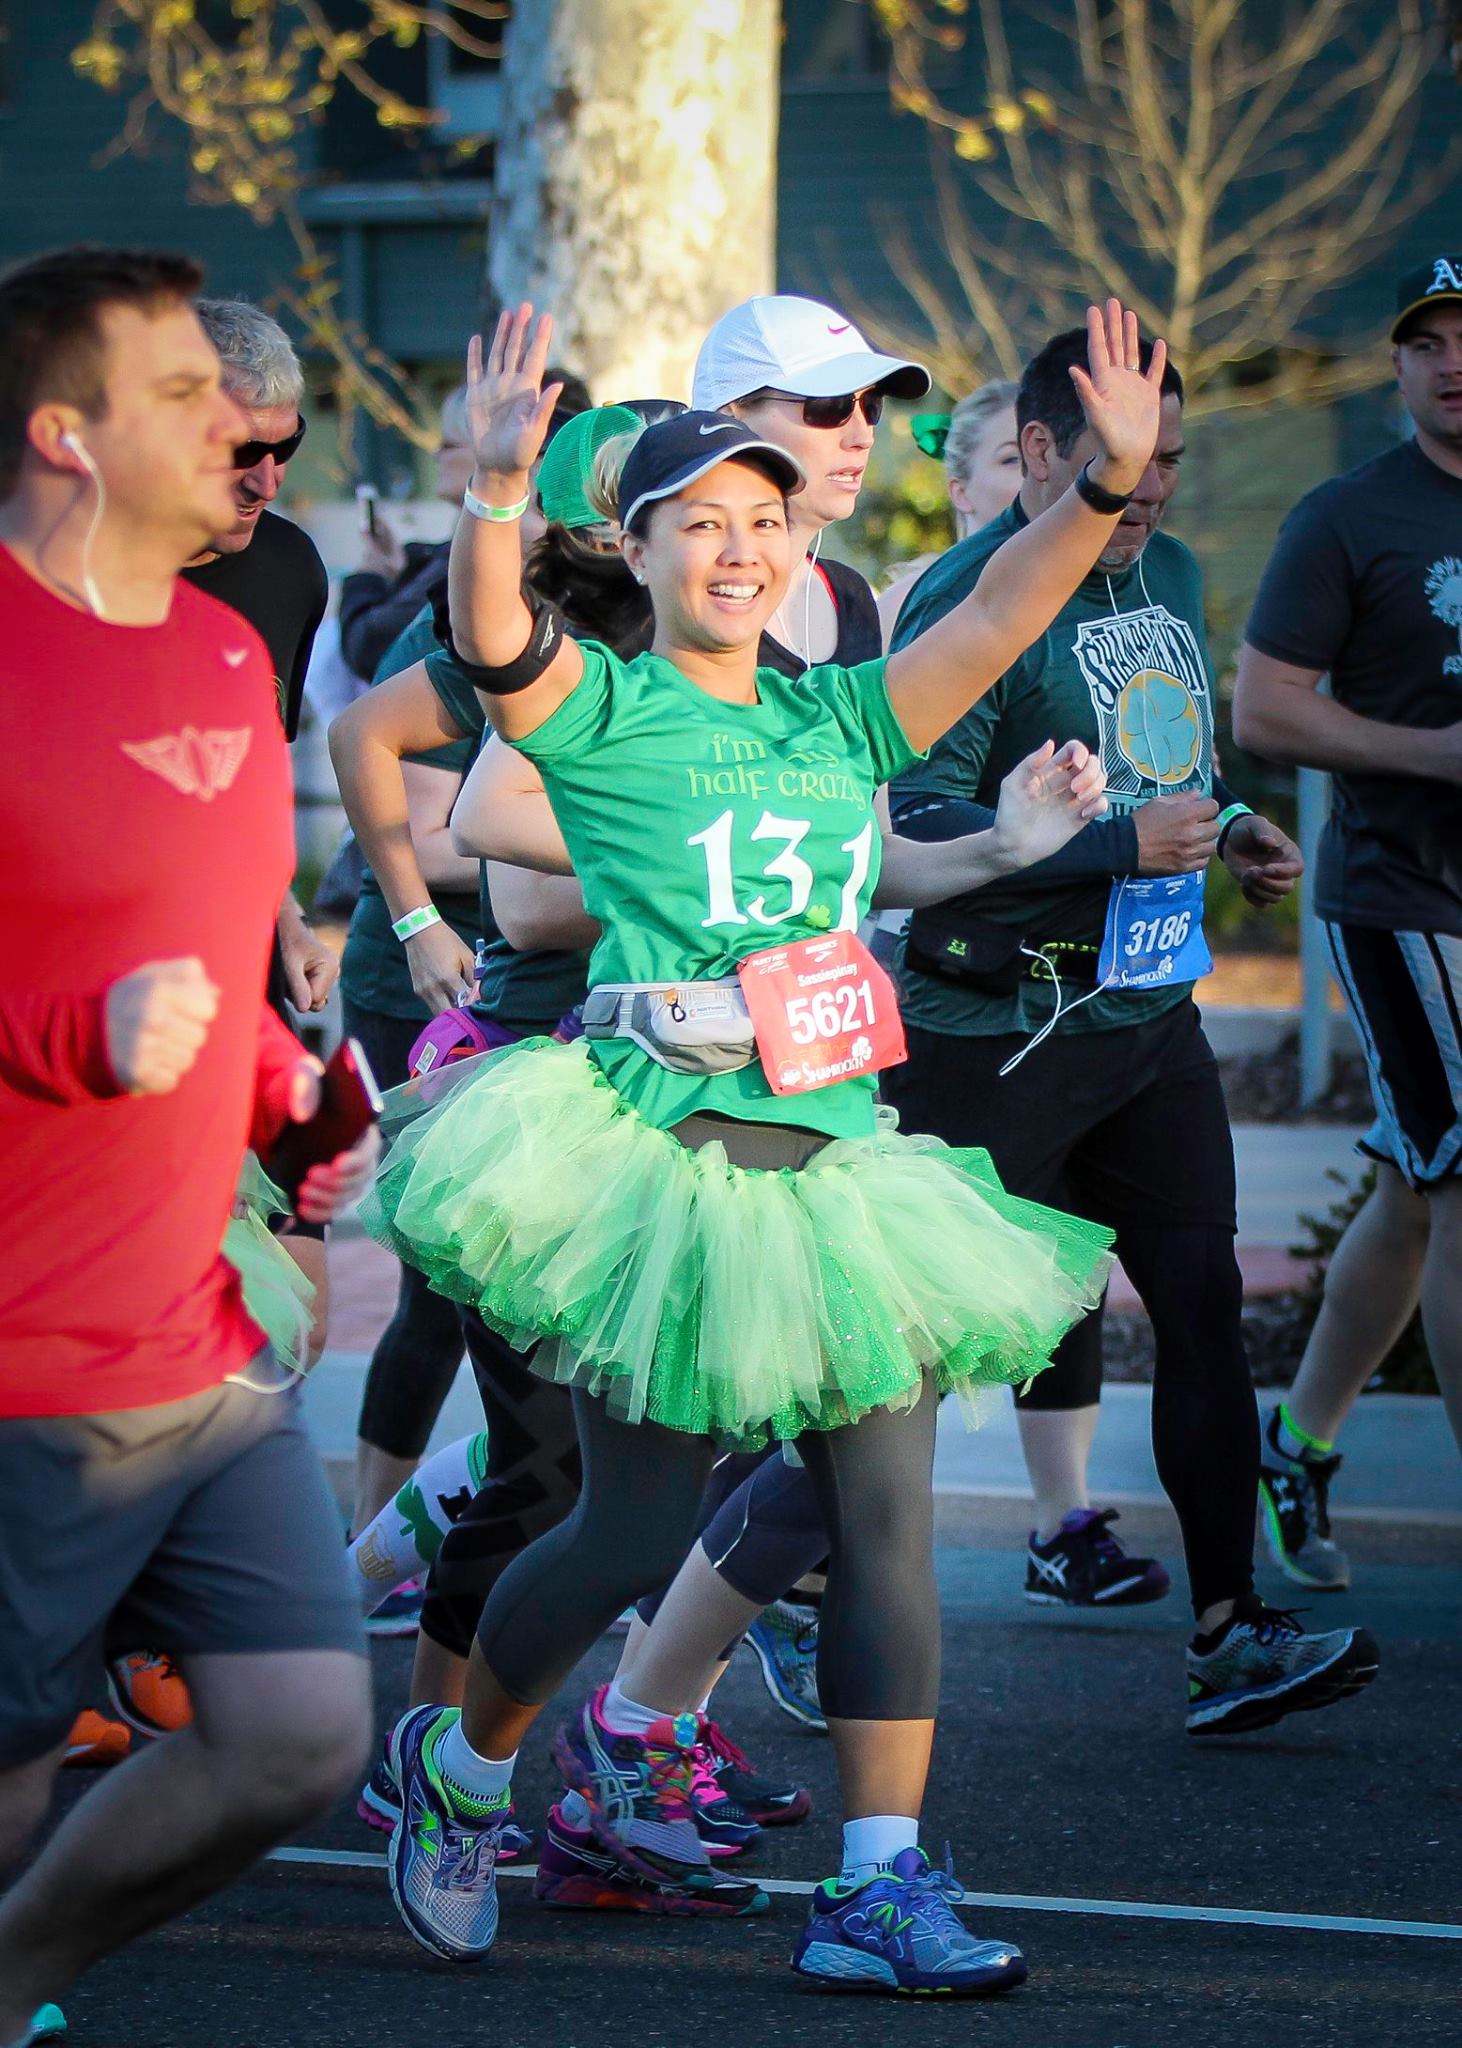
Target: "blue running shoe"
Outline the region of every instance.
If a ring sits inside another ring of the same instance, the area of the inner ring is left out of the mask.
[[[469,1962],[485,1956],[493,1944],[499,1919],[494,1869],[510,1801],[506,1790],[494,1800],[468,1803],[446,1783],[433,1757],[439,1739],[459,1718],[458,1710],[427,1705],[410,1711],[397,1726],[393,1737],[402,1807],[388,1850],[388,1871],[393,1902],[412,1937],[429,1952],[448,1961]]]
[[[67,2022],[59,2007],[54,2004],[46,2004],[38,2010],[32,2018],[29,2039],[31,2045],[59,2040],[67,2031]]]
[[[747,1629],[745,1640],[757,1657],[768,1693],[784,1713],[815,1732],[826,1733],[826,1720],[821,1711],[816,1682],[816,1657],[819,1623],[817,1610],[784,1600],[773,1603]]]
[[[1013,1989],[1028,1975],[1024,1956],[1010,1943],[977,1940],[958,1919],[951,1902],[964,1896],[950,1868],[934,1869],[922,1851],[912,1847],[898,1854],[890,1870],[844,1890],[835,1880],[820,1884],[813,1893],[809,1919],[800,1936],[791,1963],[796,1972],[826,1985],[915,1994],[987,1995]]]

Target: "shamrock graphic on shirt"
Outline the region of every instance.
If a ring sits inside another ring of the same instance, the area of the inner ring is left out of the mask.
[[[1434,615],[1445,624],[1458,628],[1459,654],[1446,657],[1442,672],[1447,675],[1462,675],[1462,559],[1447,556],[1433,563],[1426,574],[1424,589]]]

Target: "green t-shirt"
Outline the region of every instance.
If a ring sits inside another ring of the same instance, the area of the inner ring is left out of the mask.
[[[341,961],[341,991],[360,1007],[394,1018],[426,1021],[430,1013],[413,990],[405,948],[392,932],[390,913],[372,871],[366,866]],[[394,675],[420,660],[435,644],[430,609],[426,609],[399,634],[377,666],[375,682]],[[479,905],[477,893],[437,891],[431,899],[445,921],[469,948],[475,947],[480,934]],[[464,776],[478,747],[476,737],[467,737],[406,759]]]
[[[582,1001],[587,988],[588,951],[515,950],[502,935],[493,916],[486,876],[486,863],[481,863],[478,916],[483,943],[478,1005],[494,1018],[506,1024],[550,1027]],[[474,753],[487,729],[486,715],[476,689],[452,657],[433,637],[425,654],[427,675],[439,700],[460,729],[471,736]]]
[[[888,701],[882,659],[851,668],[819,665],[792,679],[771,668],[757,669],[758,703],[732,706],[709,696],[664,658],[644,653],[627,665],[597,642],[585,642],[583,679],[563,704],[517,747],[540,768],[591,913],[604,929],[591,961],[590,982],[668,982],[724,977],[749,953],[837,929],[857,930],[877,878],[882,842],[872,803],[876,789],[917,758]],[[699,1077],[670,1073],[628,1040],[600,1040],[591,1050],[616,1089],[658,1128],[697,1112],[807,1127],[836,1137],[867,1135],[874,1124],[874,1079],[852,1079],[788,1098],[773,1095],[759,1061],[729,1074]]]
[[[1181,542],[1158,532],[1132,568],[1089,575],[1047,631],[897,785],[892,795],[895,828],[902,804],[935,793],[995,806],[1002,777],[1045,739],[1080,739],[1100,755],[1108,775],[1107,799],[1113,815],[1128,815],[1155,796],[1211,788],[1213,739],[1212,670],[1207,650],[1199,565]],[[980,891],[979,914],[1020,930],[1028,941],[1101,942],[1112,883],[1104,878],[1062,880],[1038,874],[1009,877]],[[910,969],[903,964],[904,1015],[921,1028],[958,1037],[1034,1032],[1052,1015],[1056,993],[1048,981],[1023,980],[1014,993],[990,996]],[[923,576],[901,610],[893,642],[900,648],[924,633],[973,590],[993,553],[1028,521],[1018,502],[991,523],[950,549]],[[1105,1031],[1144,1021],[1190,998],[1191,982],[1144,990],[1110,990],[1084,1002],[1058,1030]],[[1090,981],[1064,987],[1066,1004],[1089,991]]]

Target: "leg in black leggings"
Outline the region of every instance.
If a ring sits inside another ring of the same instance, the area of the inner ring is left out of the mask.
[[[673,1578],[693,1538],[704,1490],[717,1456],[713,1441],[648,1422],[632,1425],[614,1419],[601,1401],[576,1391],[572,1396],[583,1470],[582,1491],[572,1514],[522,1552],[501,1573],[483,1612],[477,1636],[484,1658],[504,1692],[522,1704],[540,1704],[566,1678],[623,1607]]]
[[[565,1679],[625,1603],[672,1575],[688,1548],[715,1453],[710,1441],[648,1424],[616,1422],[598,1400],[575,1394],[585,1477],[579,1505],[567,1521],[534,1544],[503,1572],[483,1614],[478,1638],[485,1661],[504,1692],[523,1704],[540,1704]],[[876,1411],[854,1427],[803,1437],[800,1446],[833,1546],[819,1651],[819,1682],[830,1712],[857,1721],[931,1719],[938,1691],[939,1627],[932,1563],[932,1465],[937,1398],[930,1387],[911,1412]]]
[[[429,1575],[421,1623],[422,1633],[457,1657],[467,1657],[487,1598],[501,1573],[523,1549],[561,1522],[572,1511],[579,1494],[580,1462],[572,1399],[567,1389],[534,1373],[526,1355],[513,1350],[472,1312],[463,1310],[461,1324],[487,1420],[487,1480],[445,1538]]]
[[[431,1291],[422,1273],[402,1264],[394,1315],[374,1347],[367,1373],[358,1428],[360,1441],[403,1463],[419,1460],[459,1368],[464,1344],[455,1304]],[[406,1081],[408,1054],[422,1028],[421,1021],[398,1018],[363,1008],[345,997],[343,1008],[344,1033],[360,1040],[380,1085],[388,1088]]]

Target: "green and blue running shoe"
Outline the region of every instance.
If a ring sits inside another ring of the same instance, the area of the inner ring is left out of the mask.
[[[1269,1608],[1258,1596],[1250,1593],[1237,1603],[1231,1622],[1208,1639],[1195,1638],[1187,1650],[1188,1702],[1186,1732],[1196,1736],[1245,1732],[1268,1726],[1292,1712],[1322,1708],[1359,1692],[1375,1678],[1380,1660],[1375,1640],[1365,1629],[1344,1628],[1309,1635],[1291,1611]]]
[[[745,1640],[758,1659],[766,1688],[777,1706],[790,1717],[815,1732],[826,1733],[826,1721],[819,1704],[816,1676],[816,1659],[819,1623],[817,1610],[784,1600],[773,1603],[747,1629]]]
[[[809,1920],[800,1935],[792,1959],[793,1971],[831,1987],[911,1994],[988,1995],[1012,1989],[1027,1979],[1027,1965],[1019,1950],[1009,1943],[976,1939],[958,1918],[952,1904],[964,1896],[951,1868],[935,1869],[921,1850],[912,1847],[898,1854],[889,1870],[844,1889],[836,1880],[821,1883],[813,1893]]]
[[[458,1710],[427,1705],[410,1711],[398,1724],[392,1738],[403,1810],[391,1837],[387,1860],[392,1899],[411,1936],[427,1951],[448,1961],[468,1962],[485,1956],[493,1944],[499,1920],[494,1871],[511,1804],[507,1790],[493,1800],[470,1800],[446,1783],[434,1759],[438,1742],[459,1717]]]
[[[67,2032],[67,2023],[61,2009],[54,2004],[46,2004],[37,2011],[31,2021],[29,2043],[36,2044],[57,2041]]]

